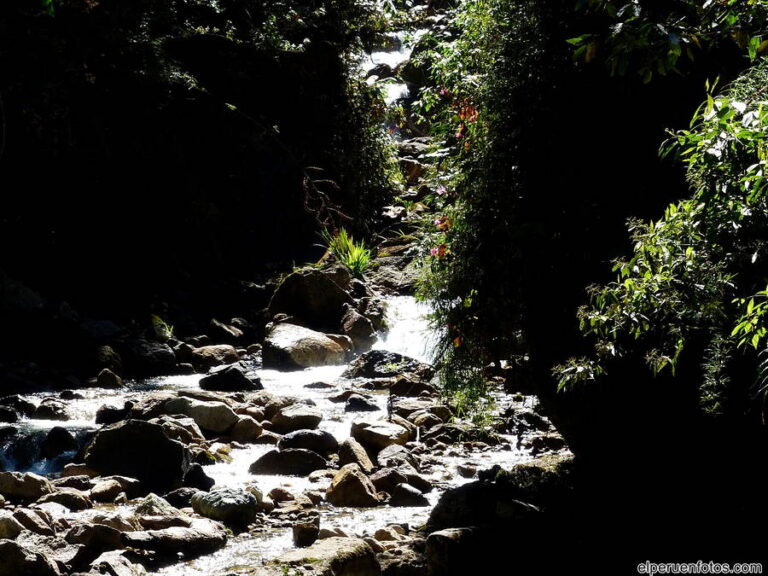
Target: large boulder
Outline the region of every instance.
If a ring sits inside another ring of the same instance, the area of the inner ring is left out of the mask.
[[[60,572],[55,562],[49,559],[42,554],[33,551],[11,540],[0,540],[0,576],[60,576]]]
[[[168,438],[160,425],[137,420],[127,420],[103,428],[97,432],[85,451],[85,465],[103,475],[120,475],[138,479],[147,489],[164,492],[180,487],[191,465],[191,455],[186,446],[179,442]]]
[[[345,305],[354,303],[351,296],[340,287],[331,276],[319,270],[312,268],[306,268],[296,271],[285,278],[278,287],[273,295],[269,305],[269,313],[273,316],[281,312],[298,318],[308,325],[321,330],[337,330],[345,310]]]
[[[315,452],[304,449],[287,449],[282,451],[274,450],[268,452],[255,461],[249,468],[249,472],[253,474],[272,475],[306,476],[314,471],[327,468],[328,464],[324,458]]]
[[[176,372],[177,361],[174,352],[167,344],[143,339],[138,339],[127,343],[121,351],[125,369],[131,374],[138,377],[145,377],[170,374]]]
[[[396,507],[425,507],[430,505],[428,499],[416,488],[406,483],[401,483],[396,486],[391,494],[391,498],[389,504]]]
[[[384,421],[362,420],[357,420],[352,423],[351,430],[351,435],[364,446],[368,447],[377,451],[394,444],[403,445],[407,443],[410,435],[409,431],[400,425]]]
[[[54,487],[50,481],[43,477],[32,473],[10,472],[0,472],[0,495],[12,500],[32,501],[36,500],[42,496],[54,492]]]
[[[310,450],[319,454],[329,454],[337,452],[339,448],[338,442],[332,434],[326,431],[301,429],[284,435],[278,442],[278,448],[282,450],[296,448],[301,448]]]
[[[250,492],[237,488],[222,488],[209,492],[198,492],[191,499],[191,504],[194,511],[205,517],[221,521],[227,525],[237,528],[244,528],[254,521],[259,510],[259,503],[256,497]]]
[[[340,469],[333,479],[326,493],[327,500],[335,506],[352,507],[371,507],[376,506],[380,503],[375,486],[366,475],[362,472],[357,464],[347,464]]]
[[[132,563],[125,557],[123,552],[117,551],[110,551],[102,554],[90,564],[90,571],[87,576],[101,576],[107,574],[111,576],[146,576],[146,571],[141,565]]]
[[[240,363],[230,365],[218,367],[211,369],[208,375],[200,379],[199,384],[200,388],[204,390],[215,391],[250,391],[264,389],[259,378],[252,380],[247,377],[244,368]]]
[[[9,511],[0,510],[0,540],[5,539],[14,539],[26,528]]]
[[[235,348],[230,345],[223,344],[221,345],[215,345],[203,346],[192,349],[189,355],[189,358],[196,370],[203,371],[211,367],[238,362],[239,356]]]
[[[38,501],[39,505],[49,502],[53,502],[61,505],[72,511],[82,511],[93,507],[93,503],[91,499],[86,493],[74,488],[59,488],[53,492],[42,496]]]
[[[362,315],[351,305],[347,305],[346,310],[341,321],[341,332],[349,337],[352,341],[357,352],[364,352],[370,350],[371,346],[376,342],[377,336],[373,324],[369,319]]]
[[[181,554],[188,557],[193,557],[212,552],[223,547],[227,541],[227,532],[221,524],[207,519],[193,519],[188,526],[174,526],[167,528],[129,532],[122,534],[122,540],[125,545],[140,550],[151,550],[161,555],[174,556]]]
[[[348,438],[343,441],[339,447],[339,462],[342,466],[347,464],[354,463],[358,465],[364,473],[369,474],[373,471],[374,466],[369,456],[361,444],[353,438]]]
[[[301,403],[297,403],[285,407],[279,408],[271,419],[274,431],[281,433],[286,433],[298,430],[307,429],[315,429],[322,420],[322,412],[316,407]]]
[[[290,323],[282,323],[273,326],[268,333],[264,341],[262,355],[263,365],[267,367],[293,369],[300,369],[309,367],[342,364],[347,360],[348,347],[344,343],[325,334]]]
[[[201,429],[219,434],[228,432],[239,420],[238,416],[225,402],[213,401],[203,401],[185,397],[179,397],[165,402],[165,410],[170,414],[183,414],[192,418]]]
[[[342,375],[348,378],[382,378],[400,375],[406,373],[411,373],[427,379],[433,375],[434,369],[429,365],[403,355],[382,350],[372,350],[358,357]]]
[[[51,428],[40,447],[40,453],[42,457],[48,459],[53,458],[65,452],[70,451],[77,450],[78,444],[76,439],[73,434],[64,428],[59,426]]]
[[[333,537],[320,540],[308,548],[302,548],[289,551],[280,556],[276,561],[279,565],[288,566],[301,566],[312,565],[312,574],[319,576],[381,576],[381,569],[373,549],[362,539],[352,538]]]

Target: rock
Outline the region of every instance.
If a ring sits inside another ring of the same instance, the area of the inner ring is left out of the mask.
[[[286,433],[303,429],[316,429],[322,419],[322,413],[318,408],[301,403],[297,403],[292,405],[279,409],[271,419],[275,431],[279,433]]]
[[[48,521],[44,513],[36,510],[21,508],[17,508],[13,513],[13,517],[26,529],[38,534],[46,536],[54,536],[55,532]]]
[[[209,477],[205,472],[201,464],[193,462],[184,477],[183,484],[188,487],[195,488],[202,491],[209,491],[215,484],[215,480]]]
[[[341,468],[332,481],[326,493],[326,499],[335,506],[344,507],[371,507],[376,506],[380,503],[375,487],[367,476],[362,472],[357,464],[347,464]]]
[[[123,491],[122,487],[119,482],[113,479],[108,480],[103,480],[97,483],[91,490],[91,498],[97,502],[114,502],[115,498]]]
[[[137,339],[128,343],[122,351],[122,356],[125,368],[131,374],[138,377],[146,377],[170,374],[175,372],[177,363],[175,354],[168,344],[142,339]]]
[[[72,511],[79,511],[88,509],[93,507],[93,502],[85,493],[73,488],[60,488],[55,491],[45,495],[38,499],[38,503],[42,504],[48,502],[53,502],[61,505]]]
[[[91,558],[104,552],[122,549],[124,547],[121,537],[121,531],[113,527],[102,524],[93,523],[95,524],[80,524],[75,526],[68,531],[65,537],[66,541],[71,544],[81,544],[88,550]]]
[[[42,457],[48,459],[53,458],[65,452],[77,450],[78,444],[74,436],[69,431],[62,427],[52,427],[48,433],[40,447],[40,453]]]
[[[9,511],[0,510],[0,540],[5,539],[14,540],[25,528]]]
[[[392,527],[377,529],[374,535],[374,539],[380,542],[388,542],[399,541],[403,539],[403,536],[396,530]]]
[[[414,425],[415,426],[422,428],[430,429],[438,425],[443,424],[443,420],[430,412],[423,412],[421,413],[414,413],[409,418]]]
[[[376,333],[372,323],[369,319],[359,313],[353,306],[347,305],[341,321],[341,331],[351,339],[357,352],[364,352],[368,351],[377,339]]]
[[[351,394],[347,400],[345,406],[345,412],[362,412],[379,411],[380,409],[373,401],[357,394]]]
[[[284,323],[273,326],[268,333],[263,346],[263,367],[291,369],[300,369],[309,367],[341,364],[345,362],[347,357],[347,348],[338,341],[325,334],[292,324]]]
[[[394,444],[404,445],[409,439],[410,434],[408,430],[399,425],[383,421],[361,420],[357,420],[352,423],[351,430],[351,436],[361,443],[361,444],[377,451]]]
[[[277,565],[300,566],[311,565],[314,576],[381,576],[381,570],[374,552],[364,540],[355,538],[330,537],[318,541],[310,547],[288,551],[276,559]]]
[[[216,345],[202,346],[192,349],[190,353],[190,360],[197,370],[203,371],[215,366],[234,363],[239,361],[239,355],[234,347],[226,344]]]
[[[25,473],[17,472],[0,472],[0,494],[7,498],[12,500],[33,501],[38,499],[42,496],[53,492],[54,488],[50,481],[43,477],[29,472]]]
[[[476,549],[482,536],[476,529],[469,527],[452,528],[434,532],[428,536],[426,543],[426,552],[428,568],[427,573],[436,576],[457,576],[471,572],[477,568],[477,558],[470,551]]]
[[[282,451],[274,450],[268,452],[251,464],[249,470],[251,474],[274,475],[305,476],[316,470],[327,468],[327,462],[322,456],[312,451],[304,449],[287,449]]]
[[[150,490],[165,492],[180,486],[191,464],[191,454],[187,447],[177,441],[168,438],[160,425],[137,420],[127,420],[103,428],[97,432],[85,451],[85,465],[103,475],[121,475],[137,479]]]
[[[104,575],[115,576],[146,576],[146,571],[141,565],[131,563],[120,551],[110,551],[102,554],[90,564],[90,571],[88,576],[100,576]]]
[[[12,407],[0,405],[0,423],[14,423],[18,421],[19,417],[16,411]]]
[[[101,480],[106,481],[114,480],[120,485],[123,492],[131,499],[146,493],[140,481],[134,478],[128,477],[126,476],[115,475],[101,478]]]
[[[336,283],[337,274],[328,274],[313,268],[305,268],[296,271],[285,278],[280,284],[273,295],[268,308],[270,316],[282,313],[299,318],[313,328],[324,330],[336,330],[339,326],[347,304],[352,305],[353,301],[350,295]]]
[[[148,420],[151,423],[161,425],[166,436],[171,439],[176,440],[186,445],[193,444],[197,444],[205,441],[205,437],[194,419],[188,417],[170,416],[162,416]]]
[[[203,377],[199,382],[200,388],[204,390],[219,391],[251,391],[259,389],[263,389],[260,379],[251,380],[246,375],[244,366],[238,363],[227,366],[212,368],[207,376]]]
[[[69,416],[66,411],[66,407],[64,403],[56,399],[46,398],[38,405],[32,417],[35,419],[54,420],[64,421],[69,420]]]
[[[379,350],[372,350],[358,357],[342,375],[347,378],[378,378],[394,376],[406,373],[413,373],[425,379],[430,379],[434,372],[433,368],[414,359],[395,353]]]
[[[96,348],[95,359],[98,366],[109,369],[114,372],[119,372],[122,370],[123,364],[121,356],[110,345],[102,345]]]
[[[44,536],[25,530],[16,539],[16,543],[29,551],[40,554],[56,564],[59,569],[63,572],[67,572],[67,566],[74,564],[80,553],[81,547],[67,543],[63,538],[47,536]]]
[[[85,476],[91,478],[97,477],[99,473],[89,468],[85,464],[77,463],[65,464],[61,474],[62,478],[67,478],[81,476]]]
[[[30,550],[17,543],[10,540],[0,540],[0,558],[2,558],[2,562],[0,562],[0,576],[60,576],[61,574],[58,568],[54,562],[41,554]]]
[[[338,451],[339,445],[335,437],[329,432],[318,430],[309,430],[303,429],[291,432],[283,436],[278,443],[278,448],[282,450],[296,448],[303,448],[324,455],[332,454]]]
[[[211,334],[215,340],[225,342],[230,344],[234,344],[242,340],[244,336],[244,332],[239,328],[233,325],[229,325],[212,318],[210,322]]]
[[[97,410],[95,420],[96,424],[114,424],[127,418],[131,411],[134,405],[133,402],[126,401],[123,408],[119,408],[108,405],[103,405]]]
[[[123,388],[123,382],[121,378],[111,370],[108,368],[103,368],[99,373],[96,381],[98,386],[102,388],[115,389]]]
[[[238,421],[234,426],[231,433],[231,437],[233,441],[244,443],[250,443],[256,441],[262,433],[262,427],[253,417],[245,415],[240,415]]]
[[[320,528],[320,517],[318,513],[309,518],[300,519],[292,527],[292,532],[294,545],[298,547],[307,547],[313,544],[318,539]]]
[[[137,519],[133,514],[129,514],[122,512],[116,512],[109,514],[100,514],[94,515],[91,519],[91,523],[111,527],[121,532],[127,532],[141,530],[141,526]]]
[[[227,535],[225,529],[218,523],[205,519],[194,519],[189,527],[176,526],[162,529],[127,532],[122,535],[122,540],[125,545],[140,550],[151,550],[161,555],[175,556],[180,553],[188,557],[195,557],[203,554],[210,553],[223,547],[227,541]]]
[[[174,507],[167,501],[154,493],[150,493],[137,504],[135,511],[136,514],[142,516],[155,516],[176,517],[182,514],[181,512]]]
[[[221,488],[207,493],[199,492],[191,498],[191,504],[194,511],[205,517],[221,521],[230,527],[245,528],[254,521],[259,510],[259,502],[253,494],[242,489],[236,488]]]
[[[376,472],[370,476],[370,479],[378,491],[385,492],[392,495],[396,487],[400,484],[407,483],[408,480],[406,476],[394,469],[389,468],[385,468]]]
[[[391,506],[400,507],[420,507],[429,506],[430,504],[427,498],[416,488],[406,483],[402,483],[397,485],[392,493],[389,503]]]
[[[348,438],[341,443],[339,450],[339,462],[341,466],[352,463],[357,464],[364,473],[369,474],[373,471],[374,466],[364,448],[358,441],[353,438]]]
[[[477,467],[470,464],[461,464],[457,466],[457,470],[460,476],[464,478],[473,478],[477,473]]]
[[[172,491],[164,495],[163,498],[172,506],[178,509],[182,508],[191,507],[191,498],[200,491],[199,489],[186,486]]]
[[[211,432],[221,434],[230,431],[240,419],[228,405],[223,402],[213,401],[201,401],[183,397],[179,397],[166,402],[165,407],[166,411],[171,414],[183,414],[191,417],[201,429]]]
[[[403,467],[418,471],[418,463],[411,453],[404,446],[398,445],[392,445],[380,451],[377,457],[377,463],[380,467],[403,468]]]

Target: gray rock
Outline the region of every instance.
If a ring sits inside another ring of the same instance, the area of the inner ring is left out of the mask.
[[[12,540],[16,538],[25,528],[9,511],[0,510],[0,539],[7,539]]]
[[[110,576],[146,576],[146,571],[141,565],[132,563],[124,556],[122,552],[114,551],[110,551],[102,554],[90,564],[90,569],[89,576],[102,576],[106,574]]]
[[[0,494],[11,500],[34,501],[46,494],[53,492],[54,488],[50,481],[43,477],[33,473],[9,472],[0,472]]]
[[[203,371],[209,368],[226,364],[231,364],[239,361],[239,356],[235,348],[230,345],[222,344],[224,345],[212,345],[193,348],[190,353],[190,360],[197,370]]]
[[[349,378],[380,378],[400,375],[406,373],[413,373],[424,379],[429,379],[435,371],[432,367],[416,360],[399,354],[380,350],[372,350],[362,355],[352,363],[348,369],[344,372],[343,376]]]
[[[358,394],[351,394],[347,400],[345,406],[345,412],[366,412],[379,411],[380,409],[374,402]]]
[[[358,465],[364,473],[369,474],[373,471],[374,466],[364,448],[358,441],[353,438],[348,438],[341,443],[339,450],[339,462],[342,466],[347,464],[354,463]]]
[[[402,483],[397,485],[392,493],[389,503],[391,506],[400,507],[422,507],[429,506],[430,504],[427,498],[416,488],[406,483]]]
[[[97,377],[97,386],[110,389],[118,389],[123,387],[123,382],[121,378],[111,370],[108,368],[103,368],[99,373]]]
[[[312,451],[304,449],[287,449],[281,451],[273,450],[263,455],[250,466],[249,470],[250,474],[305,476],[316,470],[327,468],[327,462],[322,456]]]
[[[49,502],[60,504],[72,511],[82,511],[93,507],[93,503],[86,493],[73,488],[58,488],[53,492],[42,496],[37,502],[43,504]]]
[[[278,443],[278,448],[281,450],[292,448],[303,448],[320,454],[327,455],[337,452],[339,448],[338,440],[329,432],[318,430],[309,430],[303,429],[291,432],[281,437]]]
[[[313,568],[312,573],[317,576],[381,576],[381,569],[374,552],[363,539],[332,537],[319,540],[310,547],[292,550],[280,556],[277,560],[278,564],[298,567],[310,564]]]
[[[399,425],[384,421],[364,420],[357,420],[352,423],[351,430],[351,436],[361,443],[362,445],[378,451],[391,445],[395,444],[404,445],[409,440],[410,434],[408,430]]]
[[[348,347],[342,342],[326,334],[288,323],[281,323],[273,326],[268,333],[263,346],[263,365],[267,367],[293,369],[300,369],[309,367],[341,364],[346,361],[348,353]]]
[[[286,407],[279,409],[271,419],[275,431],[279,433],[286,433],[298,430],[307,429],[315,429],[322,420],[322,413],[318,408],[301,403],[297,403]]]
[[[252,391],[264,388],[259,378],[252,380],[247,377],[245,368],[241,364],[237,363],[231,365],[212,368],[207,376],[203,377],[199,382],[200,388],[204,390],[217,391]]]
[[[356,464],[347,464],[341,468],[332,481],[326,493],[326,499],[335,506],[344,507],[371,507],[376,506],[380,503],[375,486]]]
[[[13,513],[13,517],[26,529],[38,534],[46,536],[54,536],[55,532],[51,526],[46,514],[37,510],[22,508],[17,508]]]
[[[240,419],[226,403],[215,401],[202,401],[184,397],[179,397],[165,402],[165,409],[170,414],[183,414],[191,417],[201,429],[220,434],[230,431]]]
[[[253,417],[245,415],[239,415],[239,420],[234,426],[231,433],[231,437],[233,441],[244,443],[251,443],[256,441],[262,433],[262,427]]]
[[[357,352],[363,352],[368,351],[377,339],[376,333],[373,325],[371,321],[360,313],[351,305],[347,305],[345,313],[341,321],[341,331],[351,339]]]
[[[2,562],[0,562],[0,576],[62,576],[55,562],[49,559],[42,554],[33,551],[11,540],[0,540],[0,558],[2,558]]]
[[[237,528],[244,528],[254,521],[259,510],[259,502],[253,494],[242,489],[234,488],[221,488],[207,493],[199,492],[191,498],[191,504],[194,511],[205,517],[221,521],[230,526]]]
[[[125,545],[140,550],[151,550],[161,555],[175,556],[180,553],[192,557],[213,552],[223,547],[227,541],[227,534],[222,525],[207,519],[193,519],[189,527],[175,526],[168,528],[123,533],[122,540]]]

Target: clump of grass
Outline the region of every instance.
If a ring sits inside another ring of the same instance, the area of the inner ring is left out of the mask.
[[[322,234],[324,241],[333,255],[341,262],[347,266],[355,277],[361,278],[371,262],[371,253],[369,249],[365,247],[363,242],[355,242],[343,227],[335,236],[326,230]]]

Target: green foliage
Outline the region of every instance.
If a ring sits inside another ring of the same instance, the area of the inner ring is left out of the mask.
[[[352,236],[351,237],[343,227],[335,236],[326,230],[323,231],[322,235],[331,253],[341,262],[347,266],[356,278],[362,278],[364,273],[370,265],[371,255],[370,250],[366,248],[363,242],[355,242]]]
[[[174,327],[168,323],[159,316],[155,314],[151,314],[151,323],[155,334],[157,338],[163,341],[170,339],[174,336]]]
[[[676,152],[686,164],[693,197],[669,206],[660,220],[646,224],[634,222],[630,226],[635,246],[632,258],[615,264],[616,281],[591,290],[591,305],[580,311],[581,331],[596,338],[595,355],[588,359],[577,359],[556,368],[561,388],[570,388],[605,371],[612,360],[643,353],[654,375],[667,367],[674,371],[684,350],[692,346],[704,357],[700,397],[704,408],[713,413],[721,412],[724,392],[731,384],[729,365],[740,347],[764,348],[767,331],[766,290],[757,292],[766,282],[764,267],[768,252],[768,198],[765,177],[768,143],[768,117],[767,104],[768,62],[762,61],[718,95],[708,86],[708,97],[694,116],[690,129],[676,132],[663,150],[664,155]],[[740,382],[742,396],[748,386]]]

